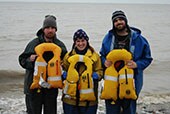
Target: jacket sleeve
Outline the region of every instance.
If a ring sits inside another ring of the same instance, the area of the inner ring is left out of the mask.
[[[109,48],[111,44],[111,40],[110,42],[108,41],[107,40],[109,36],[108,33],[104,38],[102,42],[102,44],[99,54],[100,52],[100,56],[103,68],[105,68],[104,64],[106,60],[106,57],[110,50],[110,48]]]
[[[99,78],[100,81],[103,77],[103,70],[101,62],[101,60],[100,56],[96,53],[96,57],[97,59],[98,60],[94,61],[93,68],[93,72],[96,72],[98,74]]]
[[[62,61],[64,57],[67,52],[67,49],[63,42],[58,39],[55,39],[54,43],[58,45],[61,49],[62,50],[61,55],[61,59]]]
[[[64,44],[63,44],[61,48],[62,48],[61,58],[62,60],[67,52],[67,50]]]
[[[142,47],[142,51],[140,51],[142,53],[138,55],[141,55],[141,57],[138,57],[140,58],[136,60],[136,62],[138,69],[144,70],[144,69],[150,65],[153,59],[151,56],[151,52],[149,43],[148,42],[145,38],[142,37],[142,42],[144,43],[140,43],[144,45],[140,47]],[[137,51],[139,52],[139,50]]]
[[[36,54],[35,53],[34,49],[37,44],[32,41],[32,42],[29,43],[26,47],[23,53],[20,55],[19,56],[18,61],[19,59],[19,64],[25,69],[33,70],[34,68],[34,62],[30,61],[30,57],[32,54]]]
[[[63,59],[63,69],[64,71],[68,71],[69,64],[68,60],[69,56],[69,53],[65,54],[65,55]]]
[[[102,46],[100,50],[100,55],[102,64],[103,66],[106,59],[106,56],[104,44],[102,42]]]

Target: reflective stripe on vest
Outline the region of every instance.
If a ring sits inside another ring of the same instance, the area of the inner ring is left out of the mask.
[[[50,76],[50,78],[49,76],[47,80],[50,81],[57,81],[61,80],[61,76]]]
[[[45,62],[37,62],[36,60],[35,65],[36,66],[47,66],[47,63]]]
[[[107,75],[105,75],[104,78],[106,80],[114,81],[118,81],[118,78],[116,77],[111,76]]]
[[[120,74],[119,79],[126,79],[126,75],[121,75]],[[133,78],[133,74],[127,74],[127,78]]]
[[[93,93],[94,92],[92,88],[88,89],[86,89],[80,90],[80,93],[83,94]]]
[[[45,62],[37,62],[36,60],[34,70],[34,75],[35,77],[38,73],[38,67],[41,66],[47,66],[47,63]]]

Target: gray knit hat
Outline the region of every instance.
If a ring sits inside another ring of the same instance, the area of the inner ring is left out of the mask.
[[[57,31],[57,28],[56,17],[52,15],[47,15],[46,14],[45,19],[43,23],[43,28],[41,29],[44,29],[48,27],[52,27],[56,28]]]
[[[121,18],[125,20],[125,21],[127,25],[127,20],[126,16],[124,12],[120,10],[121,11],[116,11],[112,13],[112,21],[115,22],[113,21],[117,18]]]

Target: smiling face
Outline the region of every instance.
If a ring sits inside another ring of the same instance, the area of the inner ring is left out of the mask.
[[[82,51],[86,48],[87,44],[87,40],[86,40],[83,38],[79,39],[81,38],[77,38],[77,40],[75,42],[75,47],[80,51]]]
[[[118,31],[124,31],[126,28],[126,23],[124,19],[122,18],[116,18],[114,21],[114,26],[117,32]]]

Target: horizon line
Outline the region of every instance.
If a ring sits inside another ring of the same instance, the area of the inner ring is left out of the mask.
[[[10,1],[4,0],[5,1],[0,1],[1,2],[6,2],[10,3],[11,2],[11,3],[16,2],[31,3],[67,3],[65,4],[69,3],[67,4],[72,3],[79,3],[84,4],[82,3],[89,4],[95,4],[93,3],[98,4],[103,4],[101,3],[107,4],[111,3],[112,4],[144,4],[159,5],[170,5],[170,3],[147,3],[135,2],[131,3],[133,2],[78,2],[74,1],[70,2],[66,2],[62,1],[64,2],[52,1]]]

